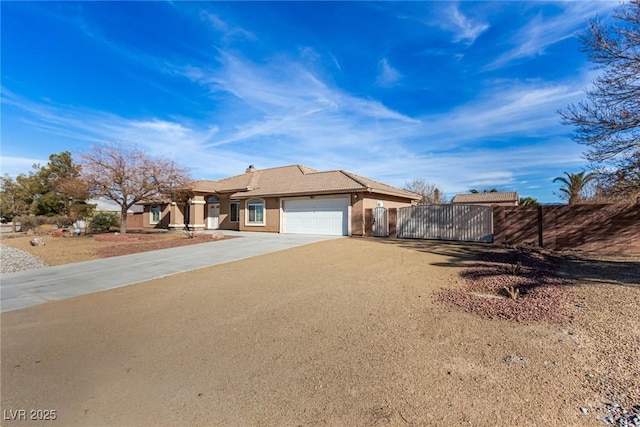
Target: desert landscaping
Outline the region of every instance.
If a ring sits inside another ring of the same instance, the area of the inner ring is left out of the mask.
[[[488,245],[393,239],[343,238],[314,244],[133,285],[2,314],[2,391],[3,425],[595,425],[638,421],[632,415],[640,402],[640,270],[637,257],[589,256],[582,254],[544,254],[534,251]],[[26,237],[2,240],[6,244],[30,251],[50,263],[63,261],[44,251],[73,253],[73,259],[96,256],[97,243],[73,238],[49,239],[44,247],[29,247]],[[18,409],[55,411],[56,421],[7,420],[7,414]],[[495,301],[508,308],[496,311],[467,308],[469,293],[483,303]],[[504,291],[500,277],[524,294],[513,299]],[[540,310],[542,315],[518,317],[518,304],[523,311]],[[544,264],[551,269],[532,281],[528,278]],[[134,243],[99,242],[110,248]],[[71,241],[84,249],[61,249]],[[530,291],[532,283],[542,290]]]

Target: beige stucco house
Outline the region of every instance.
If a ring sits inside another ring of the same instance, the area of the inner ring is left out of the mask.
[[[272,232],[302,234],[351,235],[365,235],[365,209],[381,206],[392,208],[408,206],[420,199],[419,195],[342,170],[318,171],[299,164],[259,170],[251,166],[243,174],[216,181],[202,180],[191,183],[188,189],[189,198],[185,201],[173,201],[162,204],[145,204],[144,228],[184,229],[186,222],[192,230],[228,230]]]
[[[505,206],[518,206],[519,200],[518,192],[484,192],[482,193],[460,194],[455,195],[452,200],[453,204],[477,205],[494,206],[492,205]]]

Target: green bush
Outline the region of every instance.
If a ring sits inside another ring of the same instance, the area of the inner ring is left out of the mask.
[[[120,219],[118,215],[114,213],[104,212],[101,212],[94,214],[89,223],[89,230],[92,232],[104,232],[109,231],[113,227],[118,227],[120,224]]]

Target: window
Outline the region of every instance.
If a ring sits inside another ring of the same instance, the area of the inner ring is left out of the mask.
[[[211,196],[208,198],[208,202],[212,203],[214,202],[218,202],[219,200],[217,196]]]
[[[247,203],[247,210],[246,225],[264,225],[264,201],[260,200],[249,200]]]
[[[151,207],[150,213],[151,217],[150,220],[151,224],[156,224],[160,222],[161,212],[161,207],[160,205],[156,205]]]
[[[230,206],[230,221],[233,222],[239,222],[239,202],[235,201],[231,201]]]

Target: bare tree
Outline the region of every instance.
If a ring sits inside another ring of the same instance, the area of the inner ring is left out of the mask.
[[[107,143],[101,146],[93,146],[90,152],[81,155],[83,177],[87,182],[92,195],[115,201],[121,207],[120,224],[120,232],[126,234],[126,228],[127,210],[139,202],[166,200],[173,191],[190,181],[187,169],[176,164],[173,160],[159,157],[152,157],[139,149],[126,147],[120,143]]]
[[[585,90],[586,101],[569,105],[567,109],[559,112],[563,119],[563,123],[574,127],[573,140],[588,147],[585,156],[602,176],[601,180],[612,194],[637,194],[640,190],[640,86],[638,76],[640,76],[640,0],[633,0],[622,5],[614,15],[616,22],[612,25],[605,25],[597,18],[589,23],[588,29],[581,35],[583,50],[589,54],[589,58],[602,73],[594,80],[592,88]]]
[[[406,183],[404,187],[405,190],[410,191],[417,194],[421,196],[421,198],[418,202],[418,204],[436,204],[443,203],[444,196],[437,187],[433,184],[429,183],[422,179],[415,179]]]

